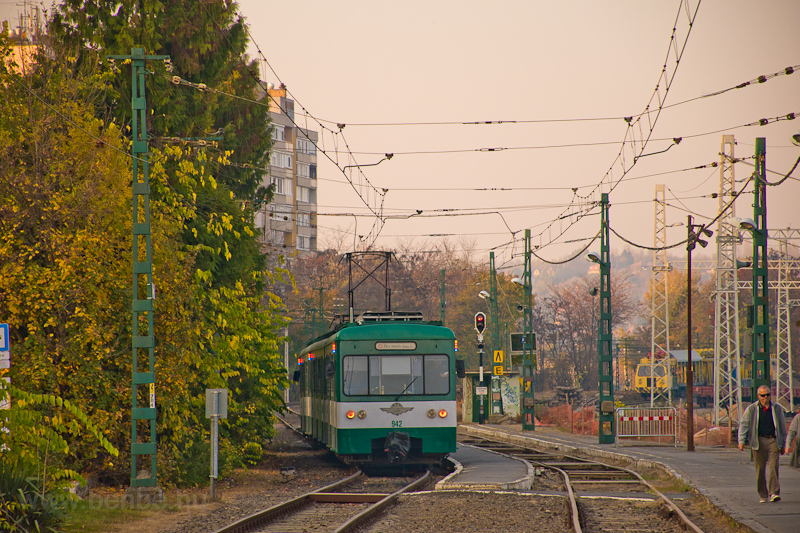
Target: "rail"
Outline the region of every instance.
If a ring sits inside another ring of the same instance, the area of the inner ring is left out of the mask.
[[[431,475],[430,471],[394,492],[389,494],[333,492],[333,490],[347,485],[363,474],[360,471],[335,483],[311,492],[251,515],[214,532],[217,533],[244,533],[259,528],[259,529],[284,517],[299,512],[313,503],[348,503],[371,504],[368,508],[351,517],[336,529],[334,533],[343,533],[355,531],[377,516],[387,506],[397,500],[400,494],[418,487],[427,482]]]
[[[467,442],[471,445],[486,448],[494,452],[523,458],[533,464],[559,473],[563,478],[569,504],[572,525],[574,533],[582,533],[581,514],[578,503],[580,499],[573,486],[577,484],[586,486],[599,485],[609,486],[615,484],[639,484],[644,486],[661,500],[682,522],[684,527],[696,533],[704,532],[688,518],[677,505],[636,472],[628,469],[578,457],[541,451],[533,447],[509,443],[489,438],[472,435],[466,440],[460,437],[459,442]],[[631,516],[632,521],[638,520],[636,516]]]

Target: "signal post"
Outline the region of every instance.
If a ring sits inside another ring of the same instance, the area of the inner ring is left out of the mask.
[[[483,364],[484,346],[483,339],[484,341],[483,333],[486,323],[486,315],[482,312],[478,312],[475,316],[474,323],[478,341],[477,345],[479,356],[479,384],[476,388],[476,392],[479,397],[479,424],[485,424],[485,397],[488,391],[484,381]]]

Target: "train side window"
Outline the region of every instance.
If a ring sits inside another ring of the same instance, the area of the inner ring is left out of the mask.
[[[368,360],[367,356],[348,356],[343,359],[343,371],[342,384],[345,395],[364,395],[368,394]]]
[[[447,394],[449,391],[449,358],[445,355],[427,355],[425,358],[425,383],[425,394]]]

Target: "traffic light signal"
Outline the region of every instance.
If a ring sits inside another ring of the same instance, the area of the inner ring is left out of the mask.
[[[485,329],[486,323],[486,315],[482,312],[478,312],[475,316],[475,328],[478,333],[482,334]]]

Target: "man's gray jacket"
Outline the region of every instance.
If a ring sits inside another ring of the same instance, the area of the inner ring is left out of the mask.
[[[758,433],[759,418],[761,410],[758,401],[747,407],[742,416],[739,425],[738,440],[739,444],[749,444],[753,450],[757,450],[759,446]],[[784,447],[787,434],[783,409],[779,404],[771,403],[772,412],[776,435],[776,444],[781,451]]]

